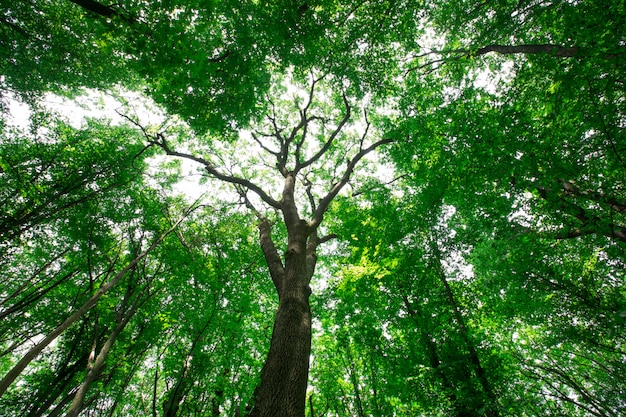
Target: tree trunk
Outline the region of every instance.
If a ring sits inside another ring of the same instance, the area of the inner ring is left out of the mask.
[[[280,303],[276,314],[271,342],[270,350],[262,372],[261,382],[255,393],[255,404],[250,417],[304,417],[311,342],[311,315],[308,300],[308,295],[301,294],[292,297],[288,296]]]
[[[120,312],[115,326],[100,350],[94,362],[90,364],[90,368],[74,397],[67,413],[65,417],[76,417],[83,408],[86,395],[88,390],[93,382],[98,378],[105,363],[105,361],[114,343],[119,335],[124,329],[131,319],[136,313],[139,308],[148,298],[136,302],[135,304],[131,306],[127,312]],[[124,299],[123,306],[133,294],[129,287]]]
[[[425,346],[429,364],[442,384],[446,396],[452,408],[454,417],[461,417],[465,416],[464,407],[455,393],[456,389],[444,371],[445,366],[442,366],[438,351],[437,345],[432,336],[426,327],[426,321],[420,308],[415,309],[409,300],[407,295],[402,294],[402,299],[405,307],[409,315],[418,327],[421,343]]]
[[[306,222],[299,220],[295,222],[286,221],[288,228],[288,245],[283,268],[269,234],[270,228],[268,221],[264,220],[259,227],[261,244],[274,282],[279,296],[279,304],[275,317],[270,349],[262,371],[260,384],[255,391],[255,405],[251,412],[250,417],[301,417],[305,415],[306,394],[311,346],[311,312],[309,302],[310,291],[309,284],[315,265],[315,251],[318,241],[316,234],[310,234],[310,229]]]
[[[175,224],[158,238],[144,251],[137,256],[107,283],[102,285],[96,293],[75,312],[37,344],[27,352],[24,356],[5,376],[0,382],[0,396],[2,396],[12,383],[37,356],[54,340],[95,305],[103,294],[116,285],[127,272],[135,268],[140,261],[144,258],[166,238],[184,219],[186,215],[178,220]]]
[[[469,353],[470,362],[479,380],[484,393],[487,397],[489,403],[485,405],[486,410],[485,415],[489,417],[499,417],[499,412],[497,409],[497,397],[489,381],[485,370],[481,363],[474,344],[471,339],[463,317],[457,303],[451,288],[449,284],[441,261],[442,257],[438,245],[436,241],[431,241],[431,248],[435,254],[435,258],[437,274],[445,290],[445,294],[452,309],[460,329],[461,335]]]
[[[92,382],[98,377],[103,366],[106,358],[114,342],[127,323],[127,320],[117,324],[117,325],[107,339],[100,351],[92,367],[88,372],[75,395],[72,401],[70,408],[65,417],[77,417],[83,407],[85,397]]]

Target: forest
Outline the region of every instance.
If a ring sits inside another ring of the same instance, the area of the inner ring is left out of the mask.
[[[116,0],[0,0],[0,417],[340,417],[435,416],[468,417],[579,416],[618,417],[626,414],[626,0]]]

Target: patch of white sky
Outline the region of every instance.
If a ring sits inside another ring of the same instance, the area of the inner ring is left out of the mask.
[[[72,99],[46,93],[41,102],[43,108],[56,113],[76,128],[84,127],[88,118],[109,119],[112,124],[128,123],[127,116],[152,133],[162,132],[168,125],[183,124],[174,117],[169,117],[154,103],[140,93],[130,92],[102,92],[89,90],[85,94]],[[228,174],[261,181],[271,194],[279,198],[280,186],[280,178],[276,178],[273,157],[262,150],[258,143],[253,140],[250,130],[241,130],[237,141],[231,144],[227,141],[213,140],[210,149],[206,147],[197,149],[201,156],[211,160]],[[188,201],[195,201],[208,192],[213,198],[217,192],[230,201],[238,199],[231,187],[213,181],[201,184],[201,178],[206,178],[200,165],[186,159],[180,159],[181,181],[173,186],[174,193],[184,195]],[[23,128],[28,128],[31,111],[29,106],[13,98],[9,98],[7,125]],[[373,152],[367,157],[368,163],[362,162],[361,166],[367,171],[367,175],[374,175],[382,181],[388,181],[393,174],[392,168],[381,161]],[[308,90],[299,88],[294,83],[287,83],[285,91],[280,99],[286,101],[304,103],[308,100]],[[348,128],[348,134],[361,137],[365,129],[361,111],[354,107],[353,111],[354,121]],[[153,158],[148,174],[150,176],[163,168],[163,162],[172,161],[171,157],[158,156]],[[323,133],[323,128],[312,122],[308,130],[309,139]],[[304,148],[306,157],[310,157],[320,148],[311,145],[308,149]],[[254,193],[248,193],[249,198],[260,208],[264,206]],[[177,150],[185,152],[192,152],[192,145],[179,144]],[[338,122],[344,109],[335,109],[332,119]],[[321,165],[317,169],[337,169],[337,175],[342,176],[342,167],[325,167]],[[321,195],[329,190],[320,185],[316,191]],[[266,143],[267,147],[277,149],[277,143]],[[290,116],[298,118],[298,112],[294,109]],[[374,137],[370,135],[365,144],[367,146]],[[345,187],[343,193],[350,193],[350,187]],[[331,124],[326,129],[326,133],[335,126]],[[291,124],[286,124],[287,132],[292,128]],[[321,100],[329,99],[322,95]]]

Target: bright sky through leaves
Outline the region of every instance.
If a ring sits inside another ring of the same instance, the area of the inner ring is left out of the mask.
[[[55,0],[2,3],[0,22],[0,416],[294,417],[403,416],[499,417],[528,416],[616,417],[625,414],[626,314],[626,99],[623,76],[626,71],[626,6],[623,1],[347,1],[122,1]]]

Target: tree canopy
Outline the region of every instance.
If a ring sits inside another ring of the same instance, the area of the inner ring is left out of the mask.
[[[618,416],[626,413],[626,365],[626,6],[625,1],[571,0],[435,1],[154,1],[36,0],[0,3],[0,416],[269,416],[273,417],[414,416]],[[81,118],[80,106],[97,110]]]

